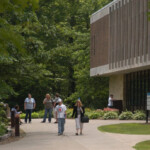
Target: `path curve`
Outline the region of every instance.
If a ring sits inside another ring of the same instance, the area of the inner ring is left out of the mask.
[[[141,141],[148,140],[150,140],[150,135],[126,135],[122,134],[104,133],[98,131],[97,128],[98,126],[103,125],[114,124],[119,123],[138,122],[136,121],[130,121],[108,120],[93,120],[88,124],[84,124],[84,135],[80,136],[75,136],[75,121],[73,120],[68,119],[66,122],[65,131],[65,135],[63,136],[57,136],[57,124],[51,123],[52,124],[46,123],[42,124],[40,119],[34,119],[32,123],[33,124],[24,124],[20,127],[26,132],[26,136],[18,141],[13,142],[5,145],[0,145],[0,150],[57,150],[90,150],[135,150],[131,147],[133,146],[137,143]],[[144,121],[139,121],[142,122]]]

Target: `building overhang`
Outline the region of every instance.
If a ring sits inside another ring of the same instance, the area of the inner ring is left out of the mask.
[[[124,74],[132,72],[139,71],[143,70],[150,69],[150,61],[145,61],[147,62],[141,61],[141,59],[139,56],[138,61],[135,57],[134,60],[134,64],[128,65],[126,64],[129,64],[129,60],[125,61],[127,62],[123,61],[122,64],[123,62],[123,67],[119,67],[112,69],[110,69],[110,65],[109,64],[101,66],[100,66],[93,68],[90,69],[90,74],[91,78],[93,76],[109,76],[117,74]],[[118,62],[117,66],[119,66],[119,63],[122,63],[120,62]],[[144,59],[144,57],[141,58]]]

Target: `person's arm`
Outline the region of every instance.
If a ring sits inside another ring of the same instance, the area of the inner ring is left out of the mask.
[[[36,108],[36,104],[35,102],[33,108],[35,109]]]
[[[56,122],[58,122],[57,113],[57,111],[55,111],[56,115]]]
[[[86,108],[82,107],[83,111],[83,116],[85,113],[85,109]]]
[[[67,114],[65,110],[65,119],[67,119]]]
[[[75,108],[74,106],[72,117],[73,118],[75,114]]]
[[[44,99],[43,102],[43,104],[46,104],[46,99]]]
[[[26,102],[24,102],[24,110],[26,110]]]

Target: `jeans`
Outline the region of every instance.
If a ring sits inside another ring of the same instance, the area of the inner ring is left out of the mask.
[[[48,109],[45,109],[45,114],[44,115],[43,122],[45,122],[47,117],[47,113],[49,113],[49,122],[51,122],[52,112],[52,108]]]
[[[63,134],[64,130],[65,118],[58,118],[58,134]]]
[[[29,116],[29,122],[31,122],[31,119],[32,109],[26,109],[26,114],[25,121],[27,124],[28,114]]]

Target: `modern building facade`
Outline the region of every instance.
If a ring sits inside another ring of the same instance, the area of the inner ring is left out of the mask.
[[[118,100],[123,100],[124,107],[130,110],[141,109],[146,110],[146,98],[147,92],[150,92],[150,23],[148,18],[149,6],[149,0],[114,0],[114,1],[98,11],[91,16],[91,39],[90,62],[90,76],[109,76],[109,93],[114,95],[114,98]]]

